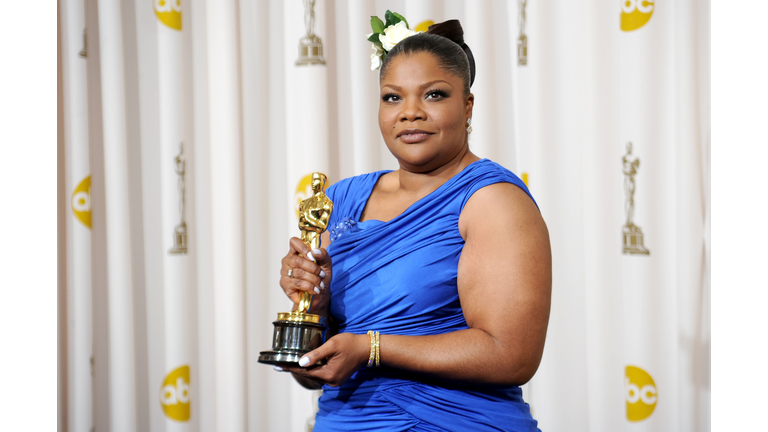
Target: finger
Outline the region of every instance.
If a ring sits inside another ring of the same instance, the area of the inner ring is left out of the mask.
[[[290,278],[286,276],[280,278],[280,284],[288,296],[296,303],[299,301],[298,292],[303,291],[309,292],[313,294],[317,294],[322,291],[311,282],[296,277]],[[318,291],[315,291],[316,287]]]
[[[330,339],[327,342],[316,349],[308,353],[301,357],[298,363],[300,367],[304,368],[308,368],[314,366],[319,360],[324,359],[330,357],[335,353],[336,349],[336,343]]]
[[[310,261],[298,255],[287,255],[282,259],[279,271],[281,276],[292,277],[299,277],[299,273],[306,277],[310,275],[320,278],[321,272],[321,268],[313,262]],[[307,280],[314,280],[310,276]]]
[[[290,240],[290,248],[291,248],[290,252],[292,253],[302,255],[300,256],[305,257],[309,260],[313,262],[314,258],[311,253],[311,249],[300,239],[296,237],[292,237]]]
[[[315,254],[316,258],[316,264],[320,267],[319,277],[325,282],[330,283],[331,279],[332,271],[332,260],[330,256],[325,249],[321,248],[319,250],[320,254]]]
[[[316,382],[322,385],[327,384],[327,381],[320,375],[325,375],[321,372],[324,366],[317,366],[310,369],[307,369],[299,367],[282,366],[283,372],[289,372],[297,377],[302,377]]]
[[[304,256],[314,257],[309,247],[299,239],[293,236],[290,241],[292,255],[290,254],[284,258],[281,274],[287,276],[287,272],[292,269],[292,277],[297,277],[300,273],[300,277],[312,283],[320,290],[325,290],[325,284],[323,280],[330,272],[325,270],[319,265]],[[327,252],[317,249],[318,254],[327,262],[326,266],[330,270],[330,259]],[[296,271],[297,267],[307,273]]]
[[[316,264],[322,267],[330,264],[331,260],[330,256],[325,248],[318,248],[311,251],[314,258]]]
[[[290,264],[281,271],[281,276],[285,276],[294,279],[298,279],[306,281],[313,285],[310,290],[314,291],[318,294],[325,289],[325,283],[322,281],[326,274],[318,265],[299,256],[295,255],[289,262],[292,261],[292,264]],[[291,275],[287,276],[290,270]],[[317,290],[312,289],[317,287]]]
[[[321,275],[325,275],[324,274],[319,266],[312,264],[305,260],[302,263],[294,262],[293,265],[288,265],[281,267],[280,275],[290,278],[295,278],[305,280],[311,283],[315,286],[319,286],[322,279]]]
[[[306,376],[307,370],[298,366],[289,364],[282,364],[279,366],[281,370],[279,371],[285,372],[296,373],[301,375]],[[277,370],[276,367],[275,370]]]

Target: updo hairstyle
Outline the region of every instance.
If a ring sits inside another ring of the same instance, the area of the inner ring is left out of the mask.
[[[469,47],[463,41],[463,30],[458,20],[449,20],[444,22],[432,25],[428,28],[427,32],[418,34],[408,37],[401,41],[387,54],[381,67],[380,78],[385,75],[391,61],[403,53],[408,55],[423,52],[428,52],[436,57],[441,68],[463,80],[464,86],[464,95],[468,95],[475,78],[475,63],[473,55]]]

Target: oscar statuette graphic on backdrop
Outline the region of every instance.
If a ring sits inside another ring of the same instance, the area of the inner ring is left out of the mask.
[[[179,153],[174,159],[176,173],[178,177],[179,205],[180,223],[174,228],[173,237],[174,247],[167,252],[172,255],[187,254],[187,228],[185,220],[185,185],[184,178],[186,165],[183,148],[183,143],[180,143]]]
[[[527,0],[518,0],[518,20],[519,34],[517,44],[518,66],[523,66],[527,65],[528,55],[528,38],[525,32]]]
[[[303,291],[300,296],[300,301],[295,310],[291,312],[279,313],[277,320],[273,322],[274,328],[272,350],[261,352],[258,361],[262,363],[275,365],[286,364],[296,365],[302,356],[320,346],[323,342],[323,332],[326,328],[324,317],[309,313],[313,295]],[[301,201],[299,208],[299,228],[301,232],[301,240],[312,250],[319,248],[321,244],[321,235],[327,228],[333,209],[333,203],[324,193],[327,181],[326,175],[316,172],[312,174],[311,188],[314,194]],[[322,360],[316,364],[325,364]]]
[[[628,142],[626,146],[627,153],[622,157],[623,171],[624,175],[625,207],[626,222],[622,229],[623,237],[623,253],[627,254],[650,255],[649,249],[645,249],[643,233],[640,227],[633,222],[633,217],[635,205],[634,197],[635,193],[635,176],[637,175],[640,164],[640,159],[632,155],[632,143]]]
[[[317,64],[325,65],[325,61],[323,55],[323,47],[321,39],[314,33],[314,26],[315,14],[314,10],[315,0],[303,0],[305,11],[304,21],[305,23],[306,35],[300,39],[299,48],[299,57],[295,63],[297,66]]]

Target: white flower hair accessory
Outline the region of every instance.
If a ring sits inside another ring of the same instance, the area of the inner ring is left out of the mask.
[[[372,44],[373,53],[371,55],[371,70],[379,69],[383,63],[389,51],[391,51],[397,43],[410,36],[421,33],[410,29],[407,20],[400,14],[387,10],[385,14],[385,22],[375,16],[371,16],[371,26],[374,33],[368,34],[368,39]]]

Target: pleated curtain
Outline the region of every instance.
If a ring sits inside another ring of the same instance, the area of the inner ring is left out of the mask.
[[[710,402],[710,233],[709,1],[403,0],[195,0],[59,0],[60,64],[63,102],[66,215],[64,282],[66,322],[60,360],[65,363],[66,383],[63,399],[66,431],[304,431],[311,427],[318,392],[304,390],[287,375],[257,362],[259,352],[271,346],[272,320],[292,306],[278,285],[280,263],[290,237],[298,234],[295,204],[306,192],[305,176],[316,170],[328,174],[331,183],[353,175],[397,167],[377,128],[378,73],[370,70],[369,18],[390,9],[402,13],[413,26],[428,21],[460,19],[477,64],[471,149],[507,167],[526,181],[549,227],[553,256],[552,310],[544,355],[536,375],[523,392],[542,431],[709,431]],[[313,9],[314,33],[322,39],[325,65],[296,65],[309,7]]]

